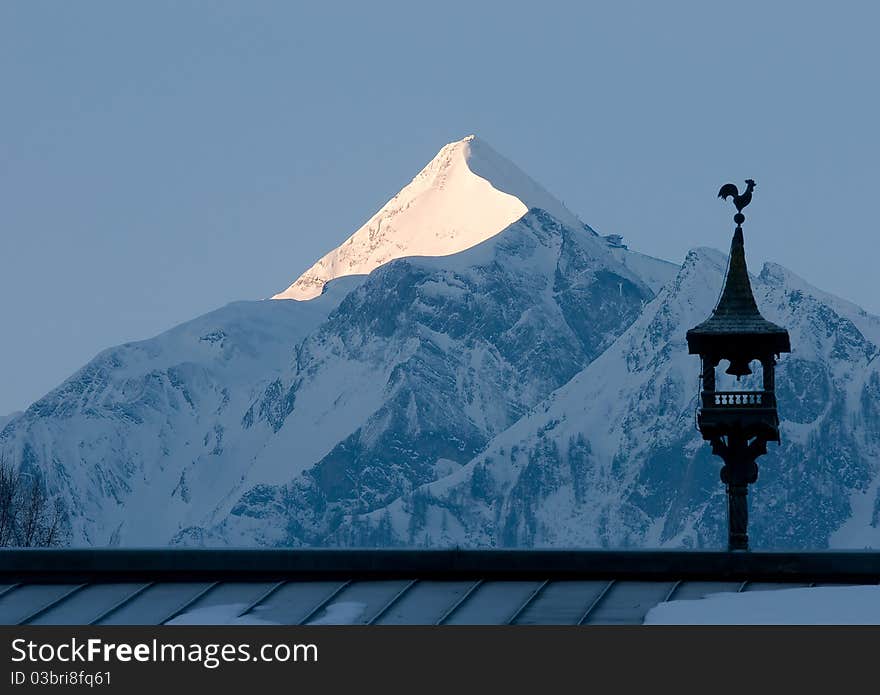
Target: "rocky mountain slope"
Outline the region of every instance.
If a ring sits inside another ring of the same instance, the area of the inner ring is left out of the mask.
[[[596,357],[633,321],[653,294],[649,287],[614,259],[605,242],[588,228],[571,229],[541,210],[534,210],[490,240],[452,257],[399,259],[376,270],[340,304],[325,324],[298,347],[294,364],[279,390],[266,397],[277,407],[292,394],[297,400],[265,451],[265,484],[250,489],[231,510],[229,516],[206,537],[202,530],[189,529],[177,540],[245,544],[321,544],[343,517],[378,509],[419,485],[447,476],[473,458],[493,436],[507,428]],[[289,477],[280,485],[270,485],[279,470]],[[287,459],[297,462],[279,469],[277,461]]]
[[[684,331],[709,315],[723,282],[727,259],[717,252],[703,248],[690,253],[676,278],[649,304],[629,329],[584,370],[491,442],[467,466],[364,517],[348,519],[336,536],[343,543],[487,546],[662,546],[723,547],[726,535],[724,490],[717,476],[721,465],[701,439],[693,423],[698,391],[699,358],[687,355]],[[764,316],[790,330],[794,351],[780,360],[777,378],[783,441],[760,460],[760,477],[751,494],[753,547],[876,547],[880,541],[880,458],[880,368],[877,357],[880,340],[880,320],[852,305],[823,293],[778,265],[767,264],[752,284]]]

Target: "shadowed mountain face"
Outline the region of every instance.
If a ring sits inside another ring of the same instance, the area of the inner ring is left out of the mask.
[[[420,487],[381,511],[347,521],[335,538],[339,542],[389,544],[488,546],[678,546],[723,547],[726,536],[726,509],[718,459],[713,458],[694,427],[699,360],[686,354],[684,331],[709,314],[722,283],[726,259],[715,251],[692,251],[675,280],[646,307],[634,324],[591,364],[529,414],[492,440],[466,467],[440,481]],[[766,317],[790,329],[794,353],[779,362],[778,383],[783,442],[762,458],[758,484],[753,486],[751,535],[755,547],[792,548],[877,545],[880,504],[877,456],[880,445],[876,404],[880,380],[876,358],[880,322],[855,307],[820,292],[778,266],[769,265],[753,280],[756,297]]]
[[[28,410],[1,425],[0,453],[66,501],[74,544],[162,545],[167,544],[325,546],[348,545],[485,546],[723,546],[726,520],[719,466],[694,428],[699,360],[686,354],[685,331],[708,316],[722,283],[726,257],[705,248],[690,253],[681,268],[629,251],[615,237],[600,237],[513,165],[474,137],[446,146],[415,179],[344,243],[277,296],[302,299],[235,303],[148,340],[107,350]],[[791,332],[793,353],[782,358],[777,377],[783,442],[761,460],[760,480],[752,489],[752,537],[755,547],[879,546],[880,377],[875,359],[880,341],[880,320],[805,283],[779,266],[769,265],[751,281],[763,315]]]
[[[382,508],[413,489],[463,467],[490,440],[593,360],[633,321],[654,293],[615,257],[604,240],[584,225],[575,230],[536,209],[497,235],[465,252],[441,258],[404,258],[382,266],[367,277],[345,277],[330,283],[322,296],[308,302],[272,301],[231,305],[151,340],[107,351],[17,419],[2,435],[2,447],[15,461],[39,473],[68,500],[75,543],[139,545],[168,543],[322,544],[345,518]],[[661,271],[672,266],[640,257]]]
[[[295,401],[271,446],[276,452],[303,452],[297,443],[322,426],[323,419],[346,417],[347,429],[337,441],[305,455],[308,465],[279,485],[259,484],[245,492],[220,524],[210,529],[185,529],[176,541],[276,544],[324,544],[343,519],[380,509],[416,487],[449,475],[471,460],[489,441],[593,360],[632,322],[652,295],[650,289],[615,260],[602,240],[586,228],[569,229],[543,211],[534,210],[496,237],[461,254],[440,259],[410,259],[395,261],[377,270],[334,311],[324,325],[297,348],[294,366],[280,388],[265,396],[271,409],[284,410],[284,403]],[[328,404],[326,411],[313,405],[318,401]]]

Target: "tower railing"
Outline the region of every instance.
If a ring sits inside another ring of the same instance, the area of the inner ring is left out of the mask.
[[[763,391],[702,391],[702,408],[741,408],[745,409],[752,408],[776,408],[775,396],[773,392]]]

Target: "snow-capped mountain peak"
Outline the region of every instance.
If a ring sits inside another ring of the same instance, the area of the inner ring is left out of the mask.
[[[686,351],[686,331],[710,315],[724,282],[727,256],[712,249],[693,249],[679,266],[638,254],[613,235],[600,237],[527,176],[474,136],[448,146],[362,229],[281,295],[313,300],[234,303],[151,339],[106,350],[22,414],[0,425],[0,458],[33,476],[70,512],[64,530],[75,545],[438,546],[716,546],[724,540],[724,490],[718,478],[719,462],[694,428],[700,361]],[[761,460],[760,480],[749,493],[754,543],[764,547],[878,546],[880,534],[880,318],[814,287],[780,265],[769,264],[749,281],[762,315],[790,331],[793,352],[781,358],[776,375],[783,441]]]
[[[272,298],[306,300],[320,295],[326,282],[337,277],[366,274],[394,259],[412,256],[447,256],[470,248],[496,235],[533,208],[543,209],[561,222],[575,229],[583,227],[583,223],[560,202],[516,166],[473,134],[446,146],[397,194],[341,245],[323,257],[288,288]]]

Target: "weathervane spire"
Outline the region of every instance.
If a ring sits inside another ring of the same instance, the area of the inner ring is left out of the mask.
[[[718,197],[724,199],[731,197],[737,210],[734,220],[739,229],[745,220],[742,210],[749,205],[752,199],[752,194],[756,186],[756,182],[752,179],[745,179],[746,187],[744,192],[740,194],[737,187],[731,183],[724,184],[719,190]]]

